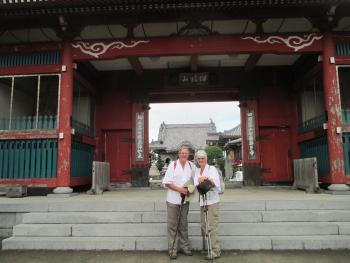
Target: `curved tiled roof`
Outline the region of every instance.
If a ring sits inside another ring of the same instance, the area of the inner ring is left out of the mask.
[[[204,149],[206,146],[206,141],[208,137],[208,133],[216,133],[216,127],[214,122],[207,123],[193,124],[167,124],[163,122],[160,127],[158,136],[158,140],[150,143],[150,149],[164,149],[167,151],[175,151],[183,145],[189,145],[193,150]]]

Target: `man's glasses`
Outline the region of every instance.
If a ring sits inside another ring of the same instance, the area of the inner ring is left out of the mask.
[[[197,158],[197,160],[204,160],[206,158]]]

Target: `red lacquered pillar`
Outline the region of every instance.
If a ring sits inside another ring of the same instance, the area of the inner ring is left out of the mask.
[[[330,171],[330,183],[329,190],[348,190],[348,187],[345,185],[346,181],[344,166],[344,158],[342,136],[340,129],[341,125],[341,113],[340,92],[337,80],[337,74],[336,65],[334,61],[335,51],[334,43],[331,32],[327,32],[324,34],[323,59],[323,75],[324,97],[324,103],[328,118],[327,127],[327,132],[328,152]]]
[[[71,193],[70,182],[71,156],[72,135],[71,132],[71,122],[73,98],[73,62],[71,48],[71,42],[65,42],[63,47],[62,66],[59,107],[59,126],[58,133],[59,131],[58,150],[57,173],[57,187],[54,191],[54,193]]]

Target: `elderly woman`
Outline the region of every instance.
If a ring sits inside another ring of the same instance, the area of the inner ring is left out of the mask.
[[[210,234],[212,252],[205,257],[209,260],[215,259],[220,257],[221,253],[220,245],[218,237],[219,225],[219,200],[220,202],[219,194],[221,190],[220,187],[220,178],[216,168],[207,164],[207,155],[205,151],[199,150],[196,154],[196,159],[198,163],[199,167],[195,172],[194,183],[197,186],[207,180],[211,183],[212,187],[205,195],[200,195],[200,202],[201,224],[202,233],[206,233],[205,214],[207,208],[207,214],[208,226]]]

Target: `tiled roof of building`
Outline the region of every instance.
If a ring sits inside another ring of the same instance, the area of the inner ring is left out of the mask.
[[[223,136],[228,137],[232,137],[237,138],[241,137],[241,126],[240,124],[238,125],[233,128],[229,130],[225,130],[222,134]]]
[[[194,150],[203,149],[206,147],[206,141],[208,138],[208,133],[216,133],[216,128],[215,124],[212,120],[210,123],[190,124],[167,124],[163,122],[160,127],[158,136],[158,140],[150,143],[150,149],[164,149],[169,152],[173,151],[177,151],[182,145],[186,145],[190,147]]]

